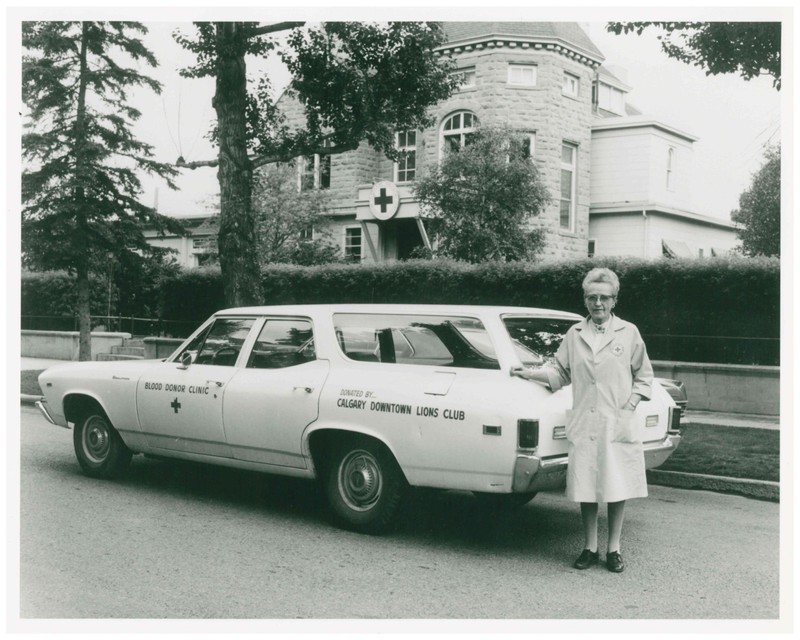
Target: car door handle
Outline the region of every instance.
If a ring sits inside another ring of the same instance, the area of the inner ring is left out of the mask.
[[[207,380],[206,383],[207,384],[214,384],[218,387],[224,386],[223,385],[224,383],[220,381],[211,380]]]
[[[294,390],[302,389],[303,390],[307,393],[311,393],[315,390],[311,387],[305,386],[294,386],[293,389]]]

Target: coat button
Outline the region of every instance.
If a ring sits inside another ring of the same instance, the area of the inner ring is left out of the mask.
[[[591,409],[592,414],[593,413],[595,412],[595,408],[593,406]]]

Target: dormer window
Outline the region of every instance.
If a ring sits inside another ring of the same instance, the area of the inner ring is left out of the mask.
[[[624,92],[607,84],[600,82],[598,88],[598,104],[599,108],[621,115],[625,115]]]

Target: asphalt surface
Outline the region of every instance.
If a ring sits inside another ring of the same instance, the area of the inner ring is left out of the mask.
[[[196,621],[195,632],[227,631],[235,621],[260,624],[259,632],[275,632],[275,619],[291,622],[393,620],[389,633],[411,618],[436,623],[470,618],[463,631],[474,632],[484,622],[494,637],[511,621],[524,633],[575,631],[578,623],[595,620],[582,631],[629,632],[632,624],[645,625],[648,631],[686,631],[704,621],[706,630],[775,631],[778,615],[792,615],[791,589],[782,590],[781,574],[791,566],[791,555],[781,555],[781,504],[710,492],[651,486],[648,499],[632,500],[626,508],[623,554],[627,566],[624,574],[611,574],[602,563],[584,572],[571,568],[582,542],[579,509],[560,492],[543,492],[522,509],[498,512],[484,507],[468,492],[417,491],[407,497],[395,530],[383,536],[367,536],[340,530],[329,524],[323,499],[315,483],[213,466],[135,457],[126,475],[114,481],[96,480],[83,475],[72,451],[71,432],[48,425],[33,407],[21,406],[19,527],[8,530],[19,534],[18,601],[8,607],[30,625],[50,621],[61,633],[81,623],[104,622],[126,632],[140,619],[165,622]],[[600,515],[600,544],[605,555],[607,520],[604,508]]]
[[[653,484],[689,489],[697,489],[728,493],[765,500],[778,502],[780,498],[780,483],[773,482],[665,471],[656,469],[648,471],[648,481]],[[767,416],[759,415],[687,410],[683,420],[690,428],[692,424],[707,424],[731,427],[744,427],[780,430],[780,416]],[[41,358],[21,357],[21,370],[39,370],[70,361]],[[21,404],[33,404],[39,397],[21,394]]]

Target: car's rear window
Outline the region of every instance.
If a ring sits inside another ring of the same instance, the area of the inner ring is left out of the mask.
[[[339,345],[343,353],[352,360],[383,363],[492,369],[500,369],[493,345],[483,324],[477,319],[468,317],[407,314],[355,314],[343,313],[334,315],[334,322]]]
[[[503,321],[514,345],[517,355],[523,364],[529,365],[552,361],[555,354],[570,326],[574,325],[576,321],[567,319],[551,319],[532,316],[504,316]]]

